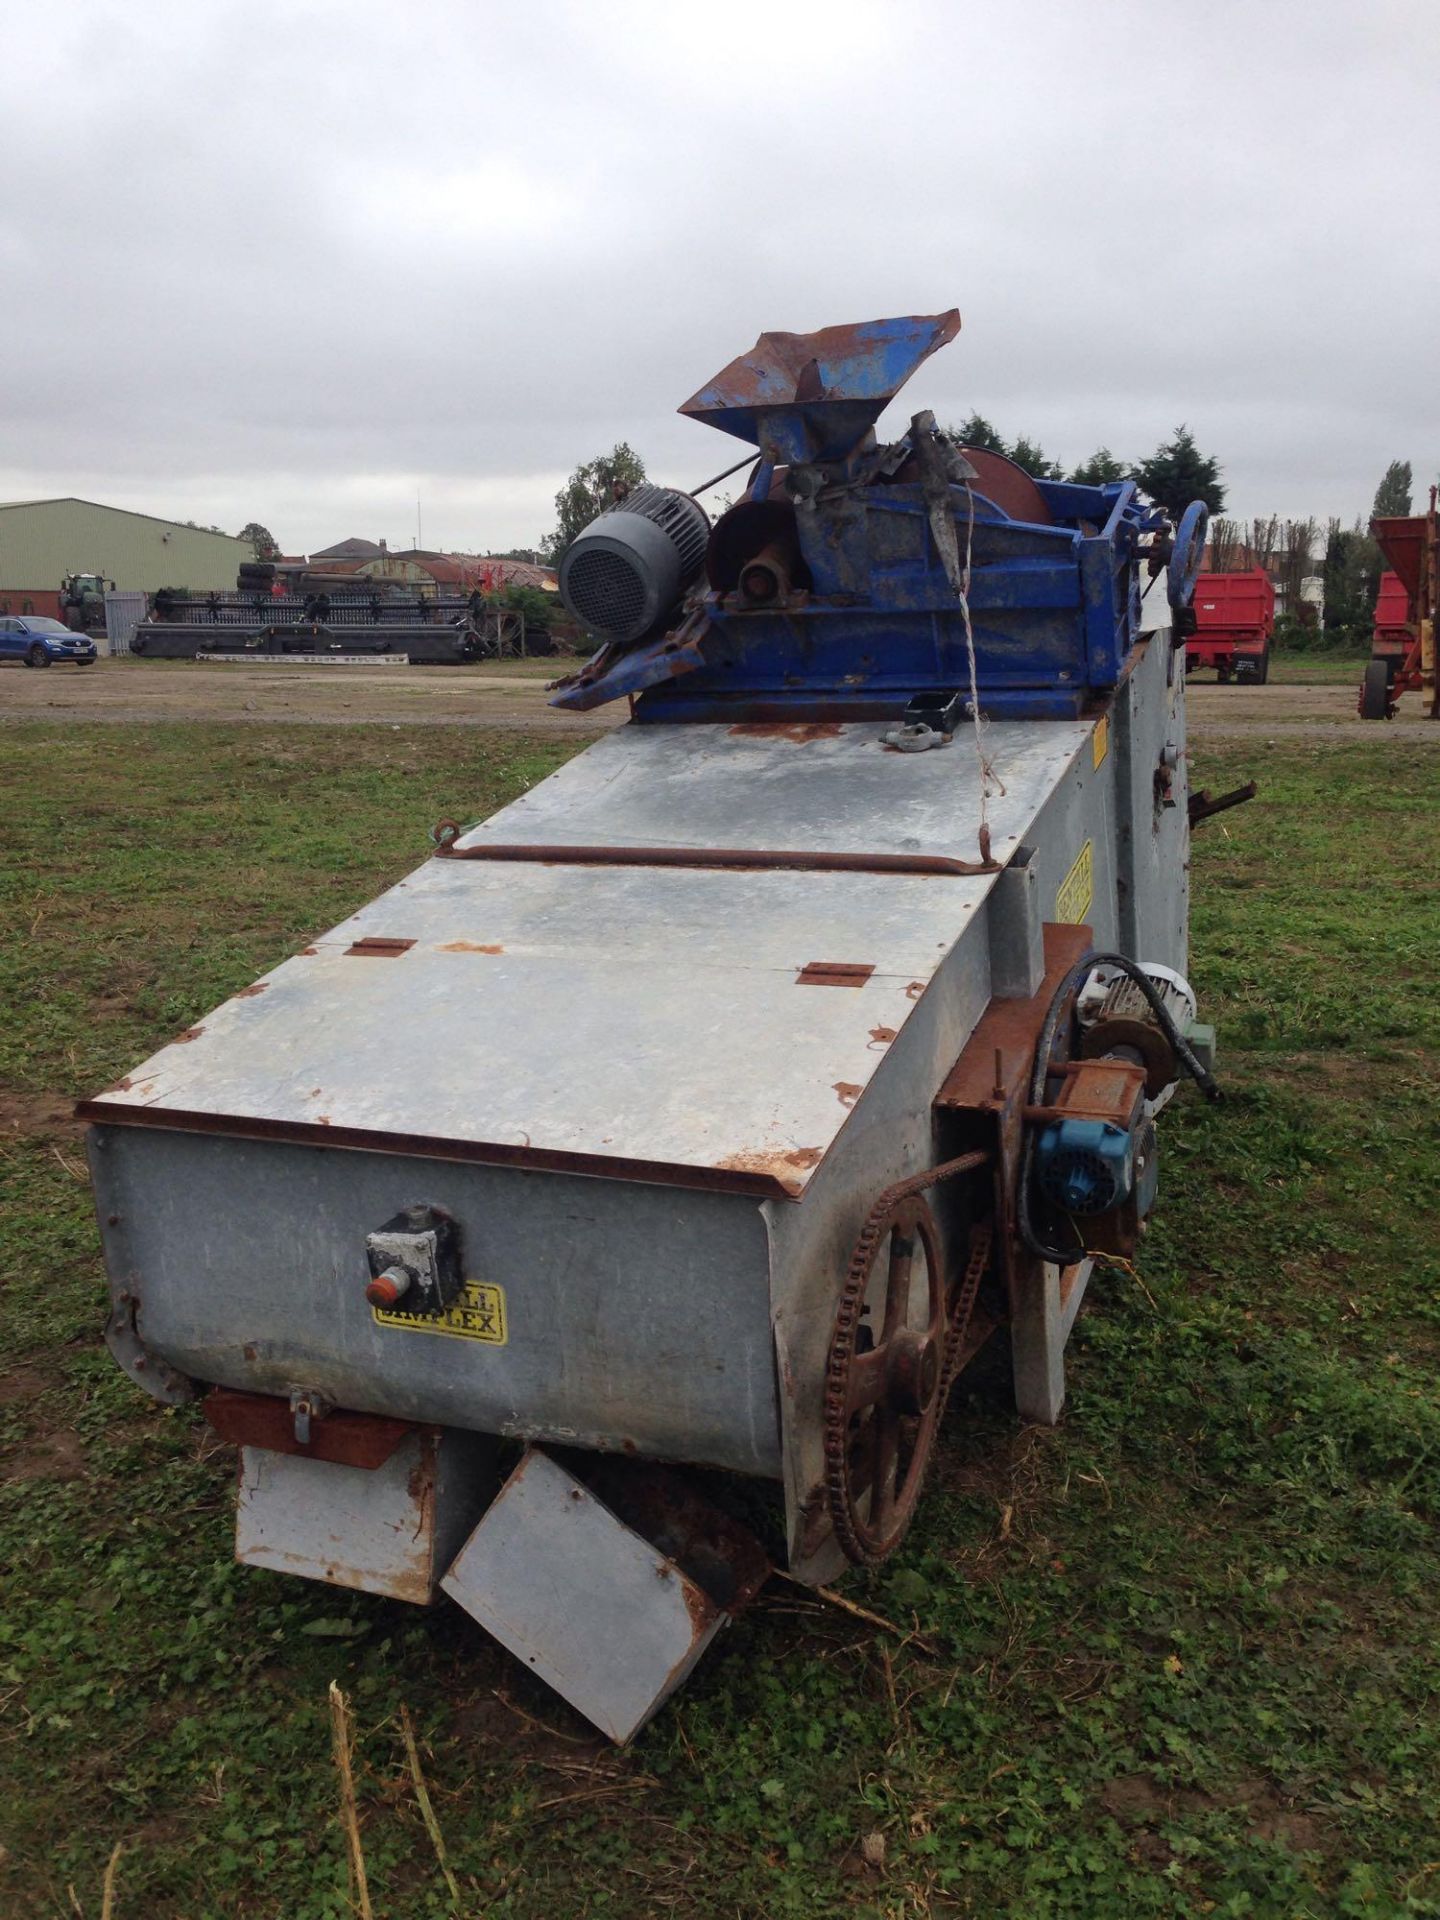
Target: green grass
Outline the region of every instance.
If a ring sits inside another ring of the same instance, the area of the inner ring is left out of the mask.
[[[1269,672],[1270,682],[1287,685],[1353,685],[1358,689],[1368,654],[1338,654],[1318,651],[1313,653],[1299,652],[1283,652],[1272,656]]]
[[[899,1561],[847,1590],[923,1638],[890,1638],[779,1583],[707,1658],[673,1706],[617,1756],[450,1607],[430,1614],[232,1566],[231,1462],[192,1410],[161,1411],[114,1369],[98,1338],[105,1295],[78,1150],[58,1103],[95,1088],[413,863],[437,814],[476,815],[547,771],[569,749],[466,731],[11,727],[7,752],[3,968],[0,1448],[0,1914],[96,1916],[106,1858],[123,1841],[114,1920],[339,1919],[349,1907],[324,1702],[332,1676],[353,1696],[365,1846],[377,1916],[423,1920],[452,1911],[404,1767],[398,1710],[413,1712],[466,1916],[1066,1916],[1094,1920],[1206,1914],[1282,1919],[1440,1914],[1440,1419],[1436,1170],[1440,1149],[1440,857],[1425,828],[1440,802],[1437,756],[1387,742],[1196,754],[1195,778],[1217,791],[1258,772],[1263,798],[1197,834],[1193,868],[1196,983],[1222,1034],[1223,1107],[1181,1098],[1162,1130],[1162,1202],[1138,1280],[1107,1275],[1073,1341],[1068,1414],[1057,1431],[1017,1428],[996,1351],[957,1390],[925,1506]],[[860,1864],[865,1834],[884,1835],[883,1869]]]

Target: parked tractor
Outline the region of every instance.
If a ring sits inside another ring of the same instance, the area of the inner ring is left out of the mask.
[[[94,573],[70,573],[62,579],[59,592],[60,618],[71,631],[98,634],[105,633],[105,597],[107,582],[102,575]],[[114,591],[114,580],[108,582],[109,589]]]

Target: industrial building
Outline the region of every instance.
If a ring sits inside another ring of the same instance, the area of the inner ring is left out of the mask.
[[[54,613],[56,592],[63,577],[73,573],[98,573],[118,589],[151,592],[163,586],[204,590],[234,588],[239,564],[255,557],[249,541],[144,514],[72,497],[0,503],[0,613]]]

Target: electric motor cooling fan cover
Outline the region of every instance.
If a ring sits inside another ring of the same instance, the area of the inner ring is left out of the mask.
[[[566,551],[560,565],[559,589],[566,608],[592,634],[615,645],[636,641],[657,627],[701,570],[709,537],[709,521],[702,507],[687,493],[646,484],[636,488],[621,502],[588,525]]]

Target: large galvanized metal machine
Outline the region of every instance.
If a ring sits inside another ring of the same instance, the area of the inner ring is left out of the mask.
[[[241,1451],[238,1551],[243,1560],[423,1603],[444,1590],[616,1739],[630,1737],[777,1563],[810,1583],[891,1553],[911,1522],[951,1382],[993,1332],[1007,1330],[1021,1415],[1053,1422],[1063,1402],[1063,1349],[1094,1261],[1133,1255],[1156,1192],[1155,1117],[1184,1072],[1214,1091],[1188,985],[1184,671],[1171,617],[1191,596],[1205,528],[1198,508],[1174,531],[1130,486],[1039,483],[1004,460],[951,445],[923,412],[889,445],[874,423],[913,368],[959,329],[956,313],[763,338],[684,407],[755,448],[745,496],[713,526],[690,494],[646,486],[596,521],[566,554],[562,590],[601,648],[555,695],[571,708],[629,696],[633,719],[477,828],[440,823],[434,858],[83,1107],[113,1299],[108,1339],[121,1365],[161,1401],[194,1397]]]

